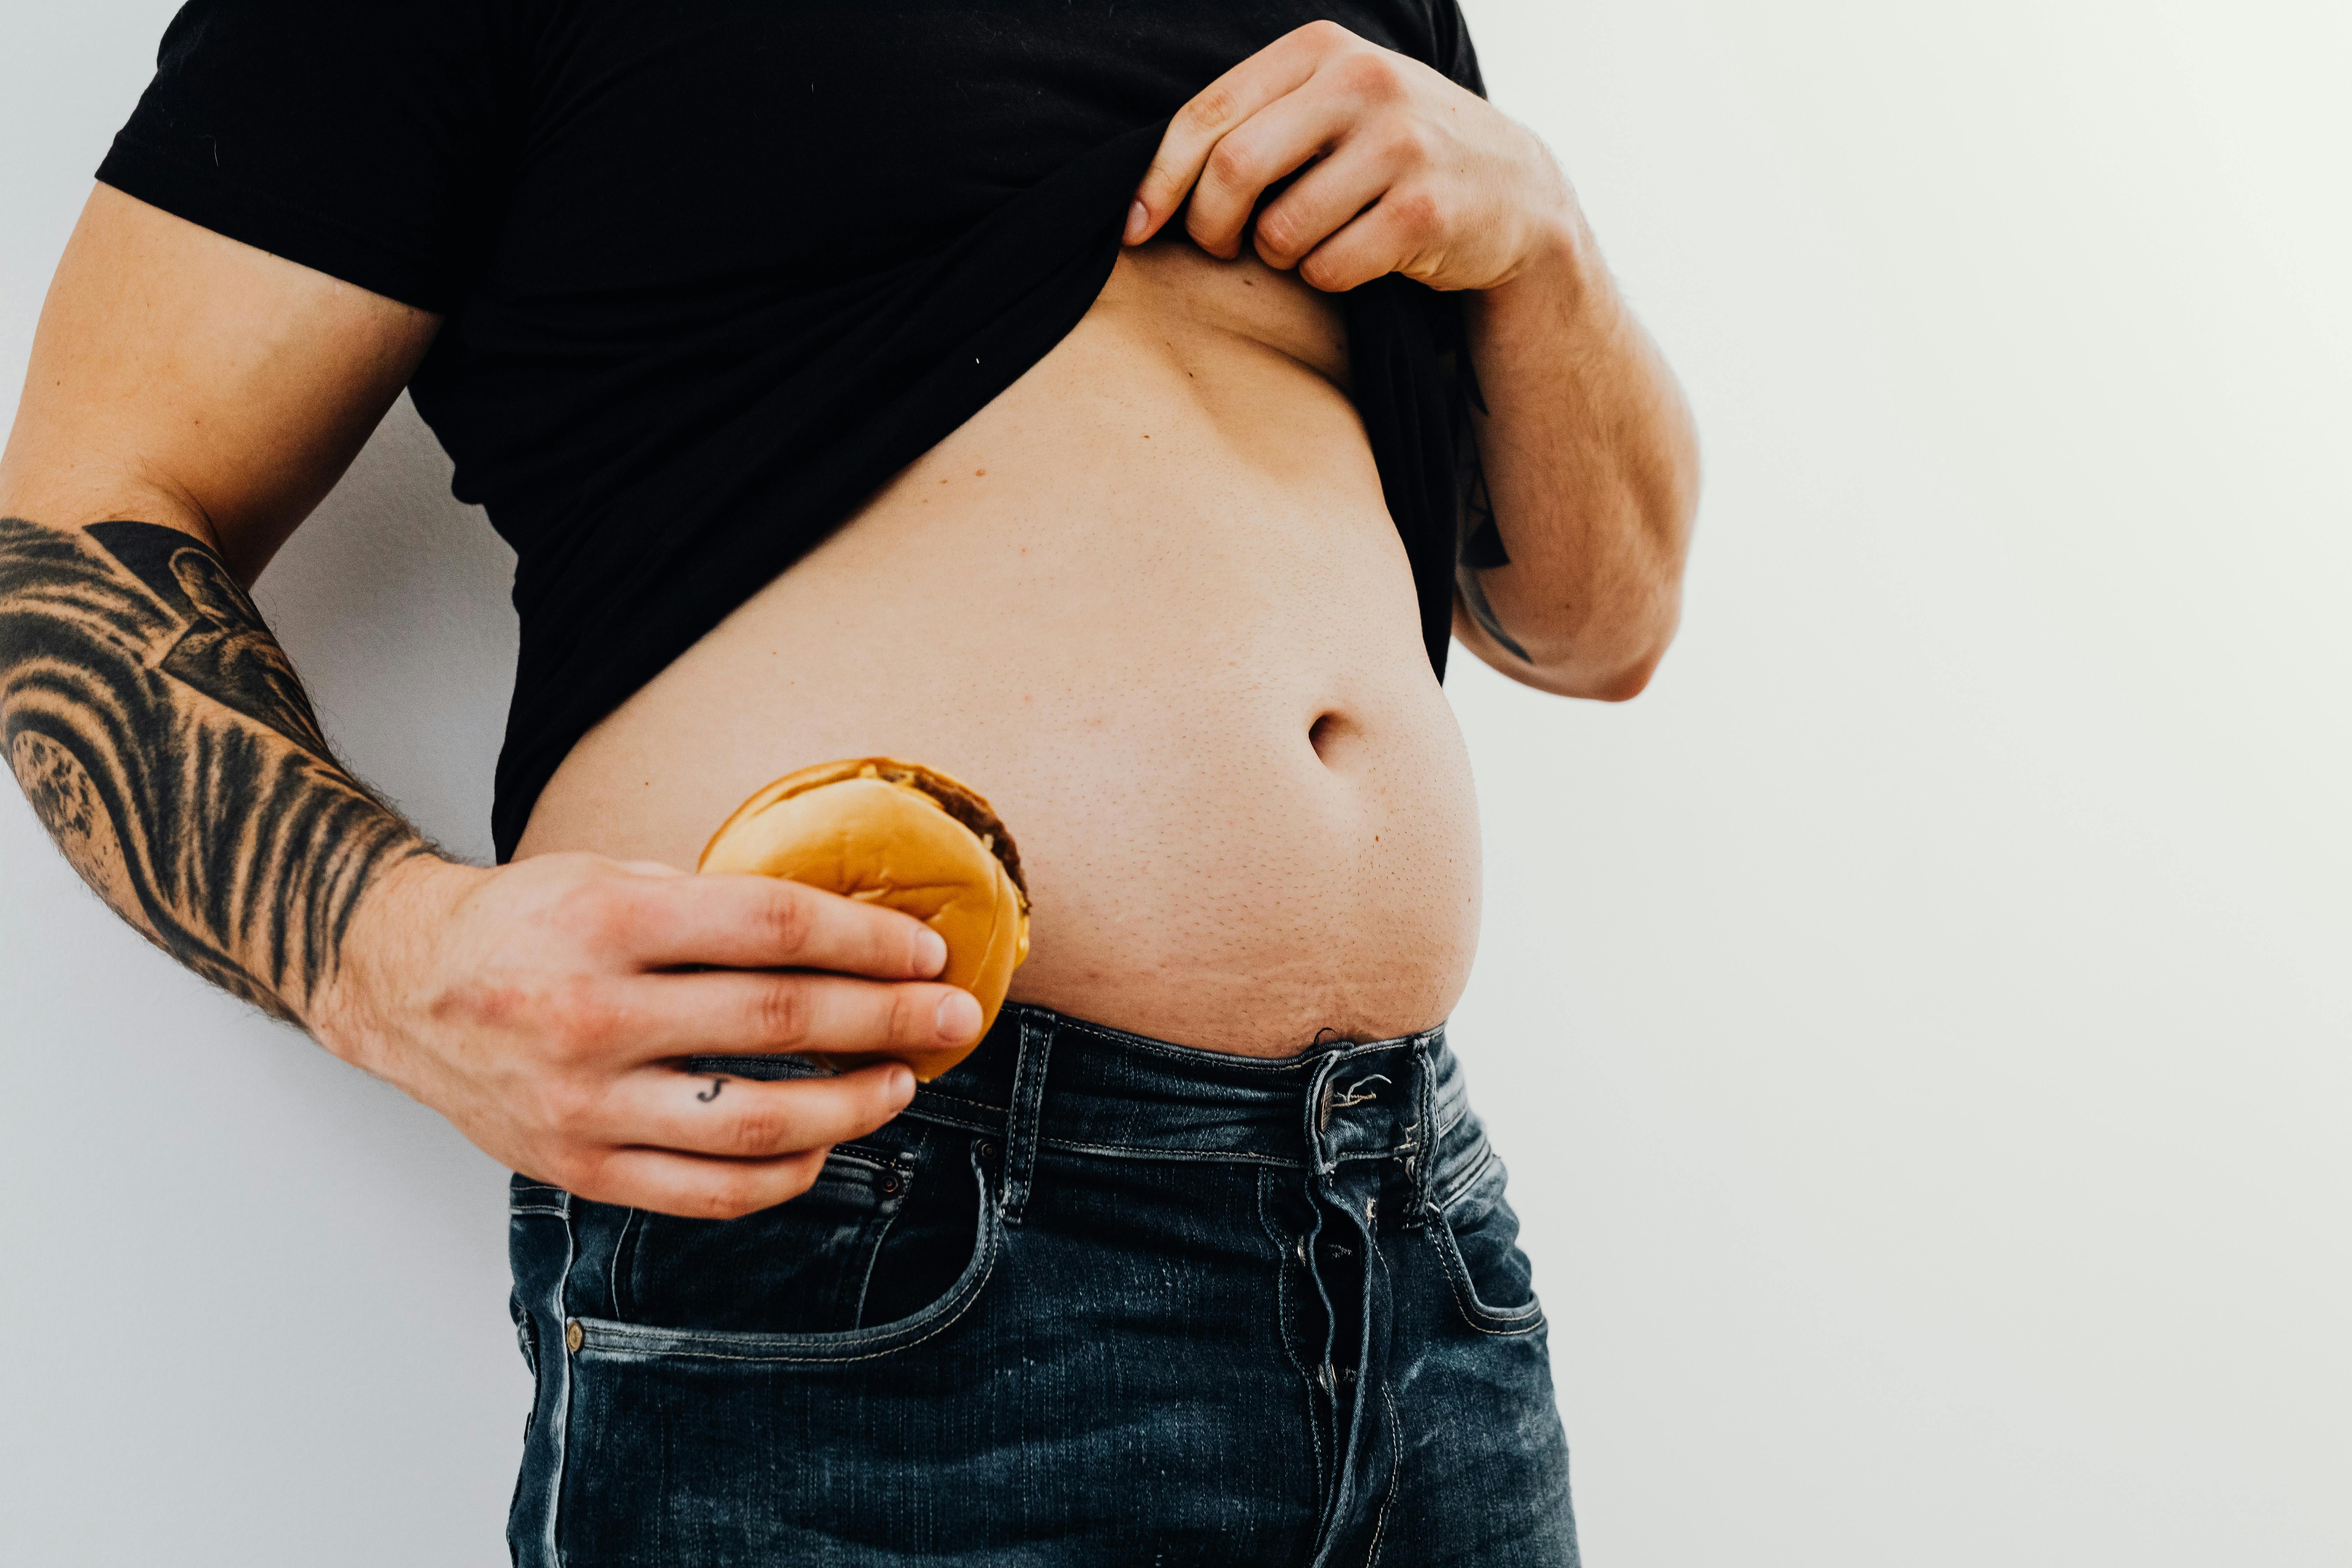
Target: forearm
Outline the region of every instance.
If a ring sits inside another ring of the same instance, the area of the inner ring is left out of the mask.
[[[1697,489],[1696,436],[1674,376],[1624,304],[1563,186],[1561,205],[1529,263],[1504,284],[1465,297],[1471,351],[1487,413],[1472,416],[1487,493],[1510,564],[1484,570],[1476,576],[1496,622],[1528,658],[1502,651],[1459,611],[1456,623],[1492,661],[1529,684],[1564,694],[1605,699],[1630,697],[1643,689],[1674,634]]]
[[[191,532],[133,521],[64,529],[0,517],[0,745],[41,820],[81,877],[131,924],[188,967],[277,1015],[304,1024],[336,973],[354,911],[387,871],[428,851],[423,837],[337,763],[287,658],[216,552]]]

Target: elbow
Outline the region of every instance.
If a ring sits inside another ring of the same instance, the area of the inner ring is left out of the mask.
[[[1669,590],[1655,596],[1646,611],[1613,621],[1589,621],[1550,658],[1535,649],[1538,684],[1555,694],[1610,703],[1628,702],[1647,689],[1667,653],[1679,625],[1679,595]]]
[[[1579,694],[1594,700],[1612,703],[1629,701],[1647,689],[1663,657],[1663,647],[1657,653],[1622,670],[1594,682],[1590,689]]]
[[[1609,703],[1622,703],[1640,696],[1649,686],[1665,654],[1666,643],[1662,638],[1653,647],[1632,658],[1559,671],[1554,689],[1562,695]]]
[[[1633,574],[1632,592],[1620,599],[1621,612],[1584,629],[1588,632],[1607,629],[1585,668],[1582,687],[1575,695],[1610,703],[1628,701],[1647,689],[1678,631],[1682,606],[1682,585],[1696,510],[1696,485],[1679,485],[1650,512],[1654,521],[1644,535],[1653,542],[1640,571]]]

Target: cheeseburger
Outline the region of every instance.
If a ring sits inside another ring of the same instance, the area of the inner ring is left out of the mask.
[[[697,870],[708,873],[751,873],[782,878],[912,914],[943,937],[949,952],[939,980],[971,991],[982,1005],[982,1038],[1002,1007],[1013,970],[1027,957],[1029,900],[1016,849],[1009,834],[982,796],[932,768],[876,756],[818,764],[779,778],[750,797],[721,826],[703,851]],[[969,1046],[943,1050],[808,1054],[836,1071],[893,1058],[906,1060],[919,1080],[928,1081],[950,1068],[974,1047]]]

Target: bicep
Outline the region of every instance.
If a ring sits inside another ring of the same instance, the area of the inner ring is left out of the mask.
[[[441,318],[225,237],[101,184],[95,188],[62,258],[36,331],[22,403],[0,467],[0,512],[63,528],[126,516],[178,527],[211,541],[238,576],[248,584],[343,471],[423,357]]]

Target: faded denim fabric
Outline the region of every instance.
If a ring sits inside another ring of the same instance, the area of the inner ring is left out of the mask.
[[[1034,1568],[1274,1564],[1575,1568],[1565,1440],[1549,1379],[1544,1322],[1495,1156],[1441,1028],[1375,1044],[1330,1043],[1280,1061],[1244,1058],[1150,1039],[1030,1005],[1007,1005],[983,1046],[877,1134],[835,1149],[816,1186],[798,1199],[734,1222],[691,1221],[587,1202],[517,1177],[510,1220],[518,1328],[538,1385],[509,1533],[516,1562],[527,1568],[1008,1565]],[[773,1078],[809,1070],[796,1058],[697,1058],[694,1071]]]

